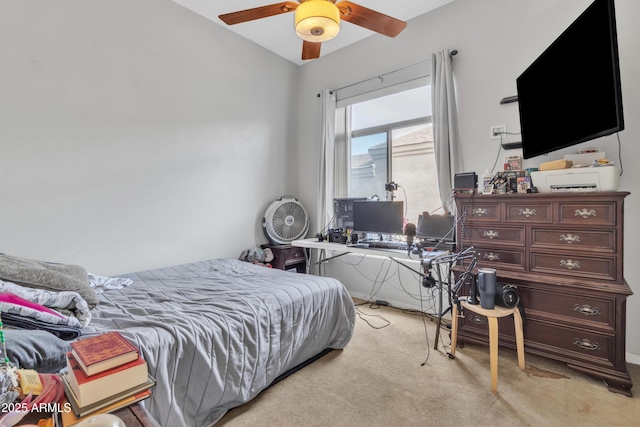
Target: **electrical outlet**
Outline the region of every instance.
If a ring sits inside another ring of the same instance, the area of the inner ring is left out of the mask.
[[[506,139],[506,125],[492,125],[490,129],[490,138],[493,139],[502,139],[503,135]]]

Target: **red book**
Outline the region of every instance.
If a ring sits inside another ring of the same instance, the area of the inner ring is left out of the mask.
[[[87,375],[93,375],[106,370],[138,359],[139,354],[138,349],[134,346],[118,332],[113,331],[72,342],[71,341],[72,352],[75,359]]]
[[[67,357],[68,381],[80,407],[86,406],[122,392],[147,382],[148,378],[148,365],[140,355],[136,360],[90,376],[87,376],[79,366],[71,352],[67,352]]]

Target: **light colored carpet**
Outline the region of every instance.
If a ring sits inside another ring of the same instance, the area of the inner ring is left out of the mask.
[[[515,350],[499,347],[498,394],[493,394],[490,389],[489,350],[487,346],[469,344],[456,350],[456,359],[450,359],[446,352],[450,350],[449,330],[443,328],[438,350],[433,349],[436,328],[435,323],[418,315],[389,307],[373,309],[368,306],[358,307],[361,312],[372,315],[358,317],[353,339],[344,350],[332,352],[262,393],[252,401],[228,412],[216,426],[232,427],[253,426],[482,426],[500,427],[505,426],[582,426],[627,426],[640,424],[640,390],[631,398],[609,392],[602,382],[568,368],[564,364],[526,353],[526,370],[519,370]],[[640,384],[640,366],[628,365],[635,385]]]

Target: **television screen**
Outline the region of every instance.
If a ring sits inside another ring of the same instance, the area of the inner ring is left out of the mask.
[[[526,159],[617,132],[624,129],[615,15],[613,0],[595,0],[517,79],[517,88],[522,139],[523,157]]]
[[[455,232],[454,228],[455,220],[455,215],[419,215],[418,223],[416,231],[416,237],[429,241],[438,242],[442,240],[444,242],[451,243],[455,241]]]
[[[353,227],[355,232],[385,234],[403,234],[404,212],[404,201],[353,201],[353,202]]]

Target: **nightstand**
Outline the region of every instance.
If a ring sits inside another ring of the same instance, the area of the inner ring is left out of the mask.
[[[127,427],[159,427],[159,424],[151,417],[143,406],[138,403],[132,405],[114,412],[115,415],[122,419]]]
[[[306,273],[306,255],[305,248],[288,245],[284,244],[285,245],[262,245],[263,249],[268,248],[272,251],[274,258],[271,263],[274,268],[289,271],[294,271],[300,273]]]

